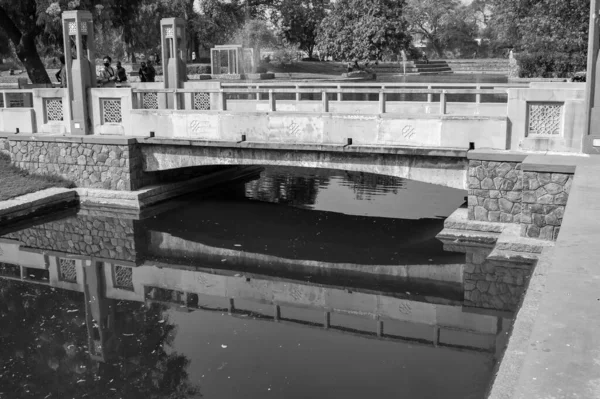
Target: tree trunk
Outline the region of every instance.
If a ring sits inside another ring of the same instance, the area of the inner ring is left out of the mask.
[[[10,18],[3,7],[0,6],[0,27],[5,33],[14,45],[16,54],[18,58],[25,67],[29,77],[32,83],[50,84],[51,81],[39,56],[35,43],[35,39],[39,28],[34,24],[32,24],[31,30],[23,34]]]
[[[26,34],[21,37],[20,43],[14,47],[16,47],[16,55],[24,66],[32,83],[45,84],[50,84],[52,83],[49,77],[42,61],[38,54],[35,42],[35,35],[31,34]]]
[[[308,57],[311,61],[312,60],[314,51],[314,46],[308,46],[307,53],[308,53]]]

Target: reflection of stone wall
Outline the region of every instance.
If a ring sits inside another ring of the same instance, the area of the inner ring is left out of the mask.
[[[533,269],[533,265],[518,263],[485,260],[492,250],[488,248],[470,248],[466,255],[466,262],[464,270],[464,293],[465,305],[476,307],[510,311],[516,311],[529,278]]]
[[[573,175],[554,173],[525,172],[523,176],[524,184],[523,201],[523,212],[521,220],[521,235],[527,237],[538,238],[546,240],[556,240],[559,233],[573,179]]]
[[[521,164],[516,162],[499,162],[471,160],[469,164],[469,179],[468,183],[469,191],[469,220],[510,223],[519,223],[519,218],[521,211],[522,187],[522,177]]]
[[[136,240],[134,225],[136,222],[132,220],[80,215],[78,216],[39,225],[9,234],[5,237],[23,242],[26,247],[66,253],[77,255],[91,256],[117,260],[136,261],[136,252],[140,249],[139,238]]]

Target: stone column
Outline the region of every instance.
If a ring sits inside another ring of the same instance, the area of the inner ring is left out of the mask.
[[[187,43],[185,21],[179,18],[166,18],[161,20],[162,63],[164,79],[164,89],[172,89],[183,88],[183,84],[187,79],[186,53]],[[168,108],[173,109],[175,105],[175,100],[173,96],[168,96]],[[180,105],[184,101],[179,101]]]
[[[96,80],[94,42],[94,31],[92,14],[87,11],[67,11],[62,14],[63,36],[64,44],[65,64],[70,105],[70,124],[71,134],[76,135],[94,134],[89,112],[87,90],[94,87]]]
[[[600,60],[599,56],[600,40],[600,0],[591,0],[590,9],[587,73],[586,102],[586,110],[587,110],[585,127],[586,135],[584,141],[584,153],[600,154],[600,132],[597,128],[600,122]]]

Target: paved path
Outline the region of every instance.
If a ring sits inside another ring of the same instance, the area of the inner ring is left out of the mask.
[[[490,399],[525,399],[600,398],[600,156],[578,159],[576,173],[560,234],[555,247],[545,250],[533,276],[522,307],[518,315],[506,354],[491,392]]]

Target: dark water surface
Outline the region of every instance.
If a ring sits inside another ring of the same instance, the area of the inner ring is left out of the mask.
[[[114,211],[84,209],[67,211],[4,229],[0,243],[0,398],[343,398],[390,397],[423,398],[483,398],[503,349],[514,309],[511,290],[499,286],[497,296],[468,294],[495,266],[485,264],[486,252],[479,248],[449,253],[435,236],[443,229],[443,220],[464,202],[465,192],[391,177],[318,169],[268,168],[258,178],[170,201],[149,211],[144,219]]]

